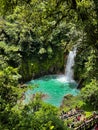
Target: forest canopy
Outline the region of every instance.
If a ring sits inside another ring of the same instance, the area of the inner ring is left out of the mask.
[[[16,129],[24,130],[28,128],[32,128],[36,129],[37,124],[41,130],[50,129],[65,129],[64,122],[60,120],[57,116],[57,109],[52,106],[45,106],[40,99],[40,96],[36,97],[34,102],[17,110],[17,101],[21,99],[23,94],[28,88],[21,88],[20,84],[35,78],[42,76],[46,74],[50,74],[63,73],[64,71],[65,61],[69,51],[73,48],[74,45],[77,45],[77,55],[75,61],[75,65],[74,69],[75,75],[75,80],[79,81],[81,79],[85,80],[82,84],[83,88],[80,95],[84,102],[90,105],[96,110],[98,107],[98,93],[98,87],[97,83],[98,77],[98,0],[36,0],[0,0],[1,7],[0,8],[0,128],[8,130],[18,130]],[[32,116],[27,112],[33,109]]]

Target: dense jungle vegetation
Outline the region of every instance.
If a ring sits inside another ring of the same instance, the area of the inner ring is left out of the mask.
[[[27,105],[22,105],[21,101],[23,97],[23,92],[27,91],[27,87],[21,87],[20,84],[35,78],[42,76],[46,74],[50,74],[63,73],[64,69],[65,61],[68,53],[73,47],[75,44],[78,47],[74,70],[75,72],[75,79],[78,81],[82,79],[84,80],[81,91],[79,97],[85,106],[90,106],[92,110],[98,110],[98,0],[22,0],[0,0],[0,57],[0,130],[67,130],[66,125],[58,116],[59,110],[53,106],[43,103],[40,98],[40,95],[36,95],[35,99]]]

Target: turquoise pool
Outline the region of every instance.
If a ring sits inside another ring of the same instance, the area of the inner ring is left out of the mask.
[[[80,91],[76,88],[77,84],[75,82],[69,83],[65,81],[64,80],[64,76],[60,77],[62,76],[52,75],[54,76],[45,76],[38,79],[32,80],[27,84],[33,85],[32,86],[36,85],[38,86],[34,88],[36,89],[32,89],[31,91],[31,89],[26,92],[26,101],[29,101],[30,99],[30,97],[32,94],[40,92],[47,95],[47,97],[43,99],[44,101],[45,102],[46,102],[55,106],[59,107],[61,104],[64,96],[68,94],[77,95],[79,92]]]

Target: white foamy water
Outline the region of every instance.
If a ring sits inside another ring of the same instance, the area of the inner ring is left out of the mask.
[[[58,81],[64,83],[65,82],[66,83],[70,83],[68,82],[72,83],[75,83],[75,80],[70,80],[70,81],[66,79],[65,75],[59,75],[57,79]]]
[[[58,81],[63,82],[75,82],[74,79],[74,70],[73,69],[75,61],[74,60],[76,55],[76,51],[77,49],[75,46],[71,52],[70,50],[68,57],[66,66],[65,71],[65,75],[60,75],[57,79]]]
[[[73,47],[75,48],[71,51],[69,53],[66,66],[65,71],[65,80],[69,82],[75,81],[74,80],[74,71],[73,66],[74,68],[75,59],[74,61],[76,54],[76,47]]]

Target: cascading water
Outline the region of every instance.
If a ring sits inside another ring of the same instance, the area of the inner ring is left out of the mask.
[[[69,53],[66,66],[65,73],[64,75],[56,75],[52,76],[50,75],[49,77],[49,75],[38,79],[32,80],[28,83],[33,86],[35,85],[39,86],[32,90],[30,88],[26,93],[26,98],[25,102],[28,103],[31,99],[32,101],[32,95],[36,93],[37,93],[41,92],[39,93],[43,94],[43,100],[48,103],[56,106],[60,106],[62,103],[63,98],[64,100],[64,96],[68,94],[77,95],[79,91],[78,91],[76,87],[77,87],[77,85],[73,78],[73,73],[74,59],[76,55],[76,48],[73,48],[73,50],[69,52]]]
[[[74,47],[72,51],[70,51],[68,57],[66,66],[65,70],[65,74],[63,75],[58,76],[58,79],[57,80],[61,82],[70,82],[68,83],[72,82],[75,82],[73,78],[74,78],[74,72],[73,68],[75,61],[74,61],[76,54],[77,47]]]
[[[75,46],[71,52],[70,50],[68,57],[66,66],[65,71],[65,81],[69,82],[73,82],[74,81],[73,76],[74,78],[74,72],[73,67],[75,62],[74,59],[76,55],[76,52],[77,48]]]

